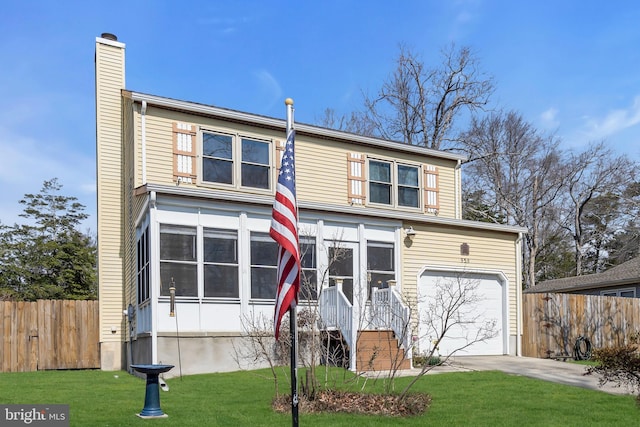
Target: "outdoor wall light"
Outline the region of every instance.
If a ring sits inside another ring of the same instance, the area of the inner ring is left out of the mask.
[[[407,238],[411,241],[413,241],[414,237],[415,237],[416,233],[412,226],[410,226],[410,227],[404,230],[406,238]]]

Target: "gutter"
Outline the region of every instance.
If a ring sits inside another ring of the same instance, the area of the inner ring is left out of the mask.
[[[462,227],[481,230],[487,230],[511,233],[525,233],[528,229],[521,227],[449,218],[427,216],[422,214],[390,210],[360,207],[333,205],[325,203],[298,201],[298,209],[302,210],[364,216],[375,218],[392,219],[417,223],[442,225],[454,227]],[[232,203],[242,203],[265,206],[273,206],[274,195],[261,195],[219,191],[208,188],[193,188],[162,185],[149,183],[134,190],[135,194],[139,195],[151,192],[172,196],[177,196],[197,198],[208,200],[226,201]]]
[[[158,107],[211,117],[215,117],[231,121],[249,124],[268,128],[281,130],[285,132],[286,124],[285,120],[263,116],[202,104],[184,101],[152,95],[128,91],[123,91],[123,95],[136,102],[145,103]],[[296,123],[296,133],[328,139],[346,141],[381,148],[462,162],[467,160],[467,156],[455,153],[431,149],[408,144],[371,137],[362,136],[345,132],[306,124]]]

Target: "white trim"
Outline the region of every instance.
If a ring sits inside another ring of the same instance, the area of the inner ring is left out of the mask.
[[[96,43],[99,43],[115,47],[124,49],[126,45],[124,43],[104,38],[100,37],[96,37]]]
[[[516,286],[516,310],[517,314],[516,321],[516,356],[522,356],[522,340],[523,328],[522,309],[523,305],[522,298],[522,249],[523,233],[519,233],[519,236],[515,243]]]
[[[152,279],[149,290],[152,310],[151,315],[151,364],[158,364],[158,328],[159,306],[160,280],[160,260],[159,224],[157,220],[157,212],[156,193],[152,191],[149,204],[149,230],[151,238],[151,244],[149,245],[151,266],[151,275]]]
[[[637,297],[636,296],[636,289],[635,287],[633,288],[622,288],[618,289],[602,290],[600,292],[600,296],[615,296],[613,295],[606,295],[612,293],[616,293],[615,297],[621,297],[621,293],[624,292],[633,292],[633,298]]]
[[[298,202],[299,211],[307,210],[363,217],[367,218],[367,224],[373,218],[382,218],[392,220],[411,221],[415,223],[437,224],[461,227],[472,229],[490,230],[508,233],[527,233],[527,229],[523,227],[489,223],[432,216],[416,213],[401,212],[388,209],[378,209],[370,207],[362,207],[333,205],[325,203],[309,202]],[[234,202],[269,206],[273,206],[273,196],[247,193],[217,191],[210,189],[190,188],[153,184],[149,184],[140,188],[144,191],[153,191],[172,196],[183,196],[229,202]],[[185,199],[176,200],[175,205],[183,205],[188,203]]]
[[[263,126],[279,129],[285,132],[286,124],[285,120],[273,118],[217,107],[135,92],[130,92],[131,99],[135,102],[146,101],[151,104],[161,107],[222,118],[237,121],[245,122],[252,125]],[[341,140],[357,144],[385,148],[397,151],[417,154],[426,156],[458,161],[467,161],[467,156],[455,153],[431,149],[403,143],[358,135],[331,129],[296,123],[296,130],[298,134],[304,133],[317,137]]]

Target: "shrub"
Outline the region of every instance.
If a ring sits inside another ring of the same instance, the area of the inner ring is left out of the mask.
[[[640,354],[638,344],[628,344],[628,345],[596,349],[593,353],[593,358],[598,364],[587,368],[587,374],[596,374],[600,376],[600,385],[611,382],[619,386],[626,386],[631,392],[639,393],[637,398],[640,404]]]

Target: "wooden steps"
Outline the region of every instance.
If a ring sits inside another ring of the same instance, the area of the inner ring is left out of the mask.
[[[392,331],[384,330],[375,330],[373,331],[362,331],[358,332],[356,363],[356,371],[388,371],[392,369],[396,366],[396,369],[411,369],[411,361],[405,357],[405,350],[399,346],[398,341]]]

